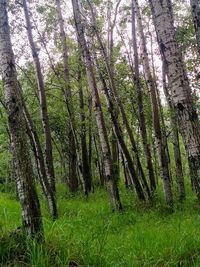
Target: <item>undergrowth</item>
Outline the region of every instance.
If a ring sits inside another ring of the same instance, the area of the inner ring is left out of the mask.
[[[159,196],[156,202],[150,205],[139,203],[135,198],[133,192],[122,192],[122,200],[124,207],[124,211],[120,213],[112,213],[109,208],[108,196],[102,189],[90,195],[88,199],[80,195],[72,198],[66,194],[64,186],[60,185],[57,191],[57,196],[59,215],[59,219],[53,223],[50,218],[44,202],[42,201],[43,220],[45,232],[45,242],[40,244],[26,238],[19,227],[21,226],[20,208],[19,204],[16,200],[14,194],[4,193],[0,193],[0,266],[7,266],[62,267],[70,266],[113,267],[156,266],[200,266],[200,211],[192,192],[183,204],[176,205],[173,212],[169,212],[164,205],[164,201]]]

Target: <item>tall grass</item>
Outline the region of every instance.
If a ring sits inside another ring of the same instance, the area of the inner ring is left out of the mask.
[[[20,208],[13,195],[2,193],[0,197],[0,266],[29,266],[46,267],[57,266],[61,267],[73,265],[99,267],[123,267],[146,266],[200,266],[200,215],[199,208],[192,193],[189,193],[190,196],[183,205],[176,205],[173,213],[166,210],[162,199],[159,195],[155,204],[151,205],[138,203],[134,196],[133,192],[122,192],[122,200],[124,204],[124,211],[118,214],[110,212],[108,198],[106,192],[100,190],[91,195],[88,199],[80,195],[77,197],[72,198],[65,193],[64,186],[59,185],[57,194],[58,198],[59,219],[52,223],[45,205],[42,201],[43,218],[45,233],[45,244],[38,244],[32,240],[27,240],[20,231],[14,231],[21,225]]]

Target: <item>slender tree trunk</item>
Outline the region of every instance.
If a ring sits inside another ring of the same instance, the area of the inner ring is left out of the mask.
[[[142,187],[139,181],[138,176],[135,169],[133,161],[124,140],[122,131],[117,120],[116,115],[115,109],[114,102],[109,94],[109,90],[108,89],[105,81],[100,71],[99,70],[99,75],[102,82],[103,88],[107,101],[108,108],[113,126],[113,129],[117,137],[121,149],[124,156],[125,165],[127,165],[131,175],[132,183],[135,184],[136,191],[139,199],[144,200],[145,200],[145,195],[143,191]],[[150,197],[150,192],[143,183],[143,187],[147,190],[146,192],[148,197]],[[97,66],[98,68],[98,63]]]
[[[141,41],[142,56],[144,71],[145,79],[146,79],[151,99],[152,116],[153,120],[155,139],[157,153],[161,177],[163,182],[163,186],[165,195],[166,203],[171,206],[173,203],[173,198],[170,179],[170,175],[168,165],[168,159],[166,155],[161,128],[159,114],[158,103],[156,93],[155,83],[151,73],[150,67],[146,42],[146,39],[144,35],[142,22],[141,18],[138,4],[137,0],[134,0],[135,4],[136,12],[138,20],[138,27],[140,35]]]
[[[129,177],[126,164],[124,158],[122,151],[121,153],[122,163],[124,175],[124,178],[125,186],[127,190],[130,189],[131,185],[134,185],[130,182],[132,182],[129,178]]]
[[[55,198],[54,194],[47,178],[47,176],[45,166],[45,161],[43,155],[42,149],[38,135],[33,121],[32,120],[29,112],[24,101],[23,102],[23,109],[27,125],[27,127],[30,133],[29,134],[30,138],[32,141],[33,148],[35,152],[36,163],[38,167],[39,174],[41,187],[43,191],[44,195],[47,200],[47,201],[51,215],[53,220],[57,218],[57,210]]]
[[[168,139],[166,127],[164,117],[163,107],[162,106],[160,92],[156,83],[156,76],[153,67],[153,73],[155,83],[156,95],[158,103],[159,115],[161,123],[161,129],[163,140],[163,145],[165,149],[165,152],[168,164],[169,174],[169,175],[171,182],[173,182],[172,178],[171,167],[170,162],[171,164],[170,157],[168,142]]]
[[[152,35],[153,34],[149,33],[150,34],[151,50],[151,60],[152,72],[152,76],[154,81],[155,91],[156,89],[156,94],[158,105],[159,115],[161,123],[161,129],[163,140],[163,145],[165,149],[165,153],[167,158],[169,173],[171,182],[173,182],[172,177],[170,162],[170,157],[169,148],[167,140],[167,134],[165,122],[164,117],[163,106],[162,108],[160,92],[158,88],[157,81],[156,73],[155,69],[154,60],[153,48]]]
[[[10,37],[9,25],[8,21],[6,1],[4,0],[0,0],[0,60],[1,62],[0,67],[2,75],[4,91],[8,115],[9,128],[11,136],[17,176],[16,181],[18,194],[22,209],[22,216],[23,226],[28,235],[35,237],[37,236],[41,238],[43,237],[43,231],[40,207],[35,185],[32,166],[26,133],[26,125],[23,114],[22,99],[16,73],[14,57]]]
[[[134,137],[127,118],[123,105],[118,95],[116,88],[113,74],[109,64],[107,54],[102,41],[99,34],[97,27],[96,21],[95,14],[90,1],[88,0],[87,0],[88,4],[89,4],[92,16],[94,27],[93,26],[98,41],[105,64],[108,75],[109,81],[109,86],[111,91],[113,95],[113,97],[121,113],[124,126],[125,126],[129,136],[134,154],[136,159],[137,166],[141,177],[141,181],[148,196],[150,192],[148,186],[140,160],[139,155]],[[107,85],[105,84],[104,88],[107,88]],[[117,134],[116,132],[115,130],[115,134]],[[115,114],[114,117],[115,119]]]
[[[61,87],[68,113],[69,117],[69,122],[68,126],[69,132],[68,140],[69,142],[69,156],[69,176],[73,178],[72,179],[68,179],[68,183],[70,191],[74,194],[78,189],[78,179],[79,177],[83,188],[84,193],[85,191],[85,187],[84,180],[82,174],[82,163],[80,159],[79,153],[79,149],[78,140],[76,135],[75,126],[73,107],[71,95],[71,91],[70,82],[67,78],[69,75],[67,48],[66,42],[66,47],[63,48],[65,52],[63,56],[64,66],[64,72],[65,86]],[[47,48],[45,43],[38,29],[37,29],[39,34],[41,38],[41,41],[48,56],[50,63],[52,69],[55,75],[60,79],[60,77],[57,72],[54,65]],[[61,40],[63,40],[63,33],[61,30]],[[76,176],[70,174],[75,174],[76,172]],[[72,140],[72,142],[69,141],[70,140]]]
[[[58,137],[58,139],[52,138],[52,141],[59,155],[60,159],[61,171],[60,169],[61,173],[60,182],[62,183],[64,181],[68,183],[67,174],[66,161],[65,152],[64,154],[65,149],[65,147],[64,149],[65,144],[63,144],[63,139]],[[60,145],[59,147],[58,140],[60,144]]]
[[[173,182],[172,177],[172,175],[170,165],[170,157],[168,144],[167,139],[166,125],[165,125],[163,109],[161,102],[160,92],[158,88],[157,81],[155,66],[154,62],[155,62],[154,58],[153,47],[153,41],[152,34],[148,28],[148,32],[150,36],[151,52],[150,52],[152,72],[152,76],[154,81],[154,84],[156,92],[158,103],[159,112],[161,121],[162,134],[163,138],[163,145],[165,149],[166,156],[167,158],[169,171],[171,182]],[[146,83],[147,85],[147,82]]]
[[[197,46],[199,54],[200,54],[200,1],[198,0],[190,0],[191,9],[193,21],[196,35]]]
[[[156,186],[153,167],[150,146],[148,142],[147,134],[145,117],[144,115],[143,94],[140,81],[139,64],[138,54],[137,41],[136,33],[135,20],[135,5],[134,0],[132,0],[132,38],[134,53],[134,58],[135,72],[134,83],[137,91],[138,97],[138,104],[139,118],[140,128],[143,144],[144,152],[146,159],[148,173],[151,187],[152,194],[155,190]]]
[[[98,148],[96,138],[94,134],[93,135],[93,139],[96,155],[96,164],[98,168],[100,183],[101,186],[104,186],[106,181],[105,180],[105,172],[103,166],[103,162],[101,154],[103,153],[100,153]]]
[[[88,130],[89,134],[87,135],[89,135],[88,139],[89,137],[88,145],[89,149],[88,153],[88,157],[89,165],[91,176],[92,178],[92,119],[93,121],[92,112],[92,103],[91,98],[92,97],[88,96],[88,101],[89,117],[89,123]]]
[[[120,175],[119,160],[119,150],[117,138],[113,130],[112,135],[112,142],[111,146],[112,150],[112,155],[113,165],[114,171],[114,175],[118,181],[120,179]]]
[[[151,8],[155,27],[161,54],[163,61],[166,65],[168,81],[174,108],[176,112],[188,157],[190,169],[191,179],[195,186],[198,197],[200,201],[200,127],[198,117],[192,98],[191,90],[187,76],[183,60],[179,46],[176,40],[174,27],[172,6],[170,0],[163,0],[162,3],[158,0],[151,0],[149,1]]]
[[[49,123],[48,113],[47,106],[46,95],[43,77],[39,58],[36,46],[33,39],[32,28],[29,12],[26,0],[23,0],[23,5],[26,23],[26,26],[28,38],[32,53],[33,60],[34,62],[37,81],[38,86],[39,98],[40,102],[41,116],[43,127],[44,134],[45,138],[45,150],[46,160],[47,176],[52,189],[55,194],[56,189],[55,188],[55,177],[53,164],[52,147],[51,133]]]
[[[82,156],[82,170],[83,176],[85,183],[85,191],[87,195],[91,190],[92,188],[92,182],[90,168],[88,156],[87,142],[86,137],[86,123],[84,106],[84,102],[82,84],[81,66],[82,64],[81,59],[79,60],[78,77],[79,95],[79,101],[80,109],[81,129],[81,144],[82,150],[81,148]]]
[[[182,164],[180,147],[179,140],[179,136],[177,119],[175,114],[173,106],[169,92],[167,86],[166,76],[166,72],[164,64],[163,65],[163,90],[169,107],[170,113],[170,120],[172,135],[173,145],[174,157],[175,161],[176,177],[177,184],[178,188],[179,196],[179,200],[181,201],[185,199],[185,191],[184,178]]]
[[[78,0],[72,0],[72,3],[76,28],[78,38],[81,48],[83,57],[85,61],[87,76],[89,87],[91,91],[94,109],[98,130],[101,144],[102,148],[104,162],[106,178],[110,195],[111,208],[113,209],[120,210],[122,207],[118,190],[117,182],[113,174],[113,169],[109,144],[106,128],[99,96],[92,63],[90,51],[89,51],[84,34],[84,29],[82,19],[81,20],[80,4]]]
[[[114,45],[113,36],[113,32],[115,25],[116,18],[119,4],[122,1],[120,0],[119,0],[117,4],[117,7],[114,14],[115,18],[113,22],[111,18],[112,10],[112,2],[110,1],[108,1],[107,6],[107,20],[108,24],[107,37],[107,49],[108,59],[109,61],[112,74],[114,75],[114,66],[113,49]],[[120,179],[119,157],[119,150],[118,145],[117,138],[113,129],[112,128],[111,142],[112,156],[114,172],[115,177],[117,177],[117,179]],[[116,113],[116,118],[118,115],[116,111]]]
[[[69,119],[72,121],[69,124],[69,133],[68,137],[69,141],[69,188],[70,192],[75,193],[78,189],[78,181],[76,168],[77,166],[77,158],[76,154],[77,148],[74,146],[78,145],[76,142],[74,134],[75,132],[75,128],[74,115],[73,113],[74,111],[72,95],[70,84],[70,77],[68,59],[68,49],[66,39],[66,35],[64,27],[64,22],[61,9],[60,0],[56,0],[56,4],[58,19],[60,31],[60,36],[62,47],[62,55],[64,67],[64,78],[66,86],[66,88],[64,91],[64,95],[65,101],[68,106],[69,112],[71,115]]]

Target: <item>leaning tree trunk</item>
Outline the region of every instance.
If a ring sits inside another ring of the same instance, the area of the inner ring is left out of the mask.
[[[16,181],[18,194],[22,209],[22,214],[23,226],[28,235],[33,237],[38,236],[43,237],[43,231],[40,207],[35,185],[32,166],[26,133],[26,123],[23,114],[22,98],[19,85],[17,80],[17,76],[13,52],[10,38],[10,34],[8,21],[6,1],[4,0],[0,0],[0,60],[1,62],[0,67],[2,75],[4,91],[8,115],[9,128],[11,137],[17,175]]]
[[[173,17],[173,12],[170,0],[163,0],[162,2],[158,0],[149,0],[151,8],[161,55],[163,61],[166,65],[168,81],[174,108],[176,112],[184,142],[188,157],[191,177],[193,183],[196,189],[197,195],[200,201],[200,127],[197,112],[192,99],[191,89],[188,80],[181,52],[176,38]]]
[[[87,145],[86,124],[86,120],[84,106],[83,90],[82,85],[82,74],[81,70],[82,62],[80,57],[79,62],[78,73],[78,77],[79,97],[80,112],[81,126],[81,142],[82,162],[82,172],[85,184],[85,192],[87,195],[90,191],[91,193],[92,186],[92,182],[91,171],[89,163],[89,159]]]
[[[170,113],[170,121],[172,134],[172,138],[174,155],[175,162],[176,178],[178,189],[179,196],[179,200],[182,201],[185,199],[185,191],[184,178],[182,164],[181,153],[180,149],[179,136],[178,125],[176,115],[174,111],[173,105],[171,99],[168,88],[167,89],[166,73],[164,63],[163,65],[163,89],[168,105]]]
[[[150,36],[151,56],[151,60],[152,74],[154,82],[154,88],[155,86],[157,100],[160,120],[161,124],[162,133],[163,141],[163,145],[165,149],[166,157],[167,157],[169,173],[171,180],[171,182],[173,182],[172,177],[170,165],[170,159],[169,148],[167,140],[167,135],[165,122],[164,117],[163,108],[161,102],[161,98],[159,88],[158,90],[157,80],[154,61],[153,46],[152,39],[152,35],[149,31]],[[147,84],[147,81],[146,82]]]
[[[143,184],[145,190],[150,197],[149,191],[150,193],[149,188],[146,179],[139,156],[136,143],[133,135],[132,130],[129,124],[124,107],[119,96],[116,88],[113,74],[109,63],[107,54],[103,43],[96,25],[97,25],[96,20],[96,16],[94,11],[90,0],[87,0],[88,3],[90,7],[93,23],[95,25],[94,29],[100,48],[102,55],[103,56],[109,80],[109,85],[111,92],[113,95],[115,101],[122,116],[122,120],[124,125],[125,126],[129,136],[133,152],[136,159],[137,166],[141,177],[141,181]]]
[[[38,134],[34,123],[27,108],[26,104],[23,99],[23,110],[29,134],[30,139],[32,140],[36,163],[38,167],[38,172],[40,180],[41,187],[44,195],[47,201],[52,218],[54,221],[57,217],[57,210],[55,197],[53,192],[51,186],[48,181],[45,166],[45,162]]]
[[[114,44],[113,35],[114,29],[116,22],[116,18],[119,5],[121,1],[122,0],[118,0],[118,2],[116,5],[115,13],[114,15],[114,19],[112,22],[112,5],[111,1],[108,1],[107,4],[107,49],[108,59],[109,61],[112,74],[114,75],[114,61],[113,52]],[[117,179],[120,179],[120,175],[119,158],[119,149],[118,145],[117,138],[113,129],[112,128],[111,142],[112,156],[114,172],[115,177],[117,177]],[[118,116],[117,111],[116,109],[116,116]]]
[[[99,149],[96,138],[94,133],[92,134],[93,140],[95,151],[96,158],[95,161],[95,165],[98,169],[100,184],[103,187],[104,186],[106,181],[105,180],[105,173],[103,165],[102,152],[101,148],[99,152]]]
[[[32,28],[29,12],[26,0],[23,0],[23,5],[26,23],[26,26],[28,38],[30,46],[35,67],[36,76],[37,80],[39,96],[41,113],[41,116],[43,127],[45,139],[46,164],[48,179],[54,193],[55,193],[56,189],[55,188],[55,178],[53,162],[52,149],[52,145],[51,134],[48,115],[46,96],[45,88],[42,73],[39,57],[36,46],[33,39]]]
[[[104,162],[105,172],[107,182],[110,195],[111,208],[113,209],[120,210],[122,207],[118,190],[117,182],[113,174],[113,167],[111,157],[111,153],[107,133],[100,100],[97,87],[94,71],[92,63],[91,55],[87,45],[84,33],[84,28],[81,16],[79,0],[72,0],[72,3],[76,28],[78,40],[80,44],[83,57],[85,61],[87,76],[89,87],[91,91],[94,109],[98,130],[100,140],[102,149]]]
[[[158,104],[155,85],[155,82],[152,75],[149,62],[148,55],[146,40],[143,30],[143,27],[139,8],[137,0],[133,0],[135,1],[135,6],[138,24],[139,33],[140,33],[141,42],[142,56],[144,71],[145,79],[147,82],[147,84],[149,91],[151,99],[152,116],[154,128],[156,147],[161,177],[163,182],[163,186],[165,195],[166,202],[169,206],[173,204],[173,198],[170,179],[170,175],[168,165],[168,159],[166,155],[161,128],[159,114]]]
[[[96,59],[97,66],[99,73],[100,79],[102,83],[103,89],[106,97],[107,103],[108,108],[113,126],[113,130],[117,138],[122,152],[124,156],[125,165],[127,166],[130,173],[131,178],[132,182],[135,186],[136,191],[139,199],[144,200],[145,200],[145,195],[143,191],[143,189],[138,178],[134,165],[134,163],[128,149],[123,137],[123,133],[121,128],[118,122],[115,110],[116,110],[115,101],[114,103],[113,98],[109,93],[109,89],[108,89],[104,78],[99,68],[97,60]],[[148,185],[144,184],[143,185],[148,197],[150,197],[150,192],[148,188]]]
[[[155,179],[153,167],[150,146],[148,142],[147,134],[145,117],[144,115],[143,94],[141,86],[139,68],[139,60],[138,55],[137,40],[135,22],[135,5],[134,0],[132,0],[132,38],[134,54],[134,68],[135,72],[134,83],[137,91],[138,97],[138,106],[139,118],[140,128],[145,157],[146,157],[147,168],[151,187],[152,194],[154,192],[156,188],[156,184]]]
[[[69,110],[69,112],[71,115],[69,119],[71,121],[69,124],[69,133],[68,137],[69,143],[69,189],[71,193],[75,193],[78,189],[77,165],[77,159],[76,152],[77,150],[76,145],[78,145],[76,142],[74,134],[75,132],[75,128],[74,115],[73,113],[74,111],[72,95],[70,84],[70,75],[69,71],[68,54],[68,49],[66,39],[66,35],[64,27],[64,22],[62,14],[60,0],[56,0],[56,6],[59,25],[60,31],[60,36],[62,48],[62,56],[64,68],[64,77],[66,89],[64,91],[64,98]]]
[[[190,0],[190,2],[192,14],[193,21],[196,35],[197,46],[199,54],[200,54],[200,1],[198,0]]]
[[[92,147],[92,135],[93,137],[92,130],[92,123],[93,119],[92,112],[92,103],[91,98],[92,97],[88,96],[88,100],[87,103],[89,115],[88,122],[89,126],[88,127],[88,150],[89,148],[88,154],[88,158],[89,166],[91,177],[91,179],[93,175],[92,170],[92,157],[93,153],[91,152],[93,152]]]

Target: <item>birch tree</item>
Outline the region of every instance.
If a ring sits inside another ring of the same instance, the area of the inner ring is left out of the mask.
[[[168,159],[166,153],[164,145],[164,141],[161,128],[159,112],[158,105],[158,101],[157,97],[156,92],[155,82],[152,75],[149,61],[148,57],[148,53],[146,40],[143,29],[142,20],[140,14],[138,3],[136,0],[135,1],[135,9],[137,14],[138,22],[138,28],[141,40],[142,59],[143,61],[144,75],[147,82],[147,85],[149,90],[151,101],[152,116],[154,129],[156,148],[158,159],[160,172],[163,184],[166,202],[170,206],[173,202],[173,198],[171,185],[170,180],[170,175],[168,163]]]
[[[20,87],[17,78],[14,56],[11,43],[9,25],[7,13],[7,5],[5,0],[0,0],[0,68],[2,76],[5,99],[8,115],[9,129],[11,137],[13,154],[15,162],[16,172],[17,175],[16,180],[17,190],[22,209],[22,218],[23,226],[27,234],[33,237],[43,237],[43,230],[40,207],[35,185],[32,166],[26,132],[26,123],[23,114],[22,96],[20,92]]]
[[[81,16],[80,5],[79,0],[72,0],[73,11],[78,40],[80,45],[86,68],[88,82],[92,97],[96,121],[98,129],[99,136],[102,149],[104,164],[106,179],[110,196],[111,209],[120,210],[122,207],[121,203],[118,189],[117,182],[113,174],[113,163],[112,163],[110,147],[104,119],[103,113],[96,82],[93,66],[90,52],[85,38],[84,31],[84,27],[83,22]]]
[[[75,130],[74,111],[72,95],[70,84],[69,62],[68,57],[68,49],[66,39],[66,35],[64,27],[64,21],[63,19],[61,7],[60,0],[56,0],[56,7],[59,25],[60,32],[60,36],[62,48],[62,57],[64,68],[63,74],[64,73],[65,88],[63,91],[64,96],[67,107],[70,114],[69,133],[68,137],[69,143],[69,190],[73,193],[77,192],[78,186],[77,167],[76,146],[76,142],[74,134],[75,134]]]
[[[23,99],[23,111],[26,122],[27,128],[27,132],[31,141],[33,149],[35,156],[36,163],[38,170],[39,179],[43,193],[47,201],[48,206],[53,220],[57,218],[57,209],[55,197],[48,179],[45,166],[45,162],[41,145],[37,131],[34,123],[29,112],[25,102]]]
[[[149,178],[152,192],[154,192],[156,188],[156,184],[155,180],[151,153],[150,146],[148,142],[146,124],[144,113],[143,96],[140,79],[139,64],[139,60],[137,43],[136,26],[136,13],[134,0],[132,0],[131,8],[132,10],[132,39],[134,55],[134,68],[135,72],[134,79],[134,85],[135,85],[138,97],[138,106],[139,118],[140,128],[142,139],[145,157],[146,157],[146,161]]]
[[[147,195],[151,195],[148,193],[150,192],[149,188],[143,169],[139,156],[139,155],[135,139],[131,128],[129,124],[125,110],[120,98],[118,94],[112,69],[110,66],[107,53],[104,45],[99,33],[97,26],[96,19],[96,15],[92,6],[91,1],[87,0],[88,3],[91,11],[92,20],[93,28],[97,38],[97,40],[99,44],[100,51],[104,60],[105,65],[108,76],[108,82],[110,90],[116,103],[117,110],[118,109],[121,114],[123,123],[128,133],[129,138],[131,143],[132,149],[134,153],[134,157],[136,158],[136,162],[139,172],[141,178],[141,182],[142,182],[146,192],[147,192]],[[129,162],[128,158],[127,160],[127,164]],[[131,163],[129,166],[132,168]],[[117,134],[117,131],[114,132]],[[137,179],[136,176],[135,179]],[[140,191],[139,189],[138,192]]]
[[[78,75],[77,80],[78,78],[79,96],[80,115],[81,125],[81,143],[82,163],[82,171],[84,179],[85,185],[85,189],[87,195],[91,190],[92,188],[92,184],[91,169],[89,163],[89,158],[87,146],[86,124],[85,106],[83,92],[82,77],[82,61],[80,56],[79,59],[78,64],[79,62],[78,69]]]
[[[173,147],[175,163],[176,176],[177,186],[178,186],[179,200],[181,201],[185,199],[185,192],[184,177],[182,165],[181,151],[180,149],[179,134],[178,125],[176,115],[174,111],[173,104],[171,100],[171,96],[170,96],[168,88],[167,79],[166,74],[165,67],[163,64],[162,76],[163,74],[163,89],[168,105],[170,112],[170,120],[172,136]]]
[[[178,120],[186,149],[189,163],[191,178],[196,190],[199,201],[200,199],[200,127],[197,112],[194,105],[192,97],[191,90],[185,68],[185,66],[179,46],[176,39],[173,17],[173,11],[171,3],[169,0],[164,0],[161,2],[158,0],[148,0],[151,8],[159,46],[161,55],[166,68],[171,97]]]
[[[55,185],[55,178],[53,162],[52,147],[51,132],[49,122],[48,112],[47,105],[46,94],[43,76],[42,73],[40,61],[37,49],[34,40],[32,30],[32,26],[28,7],[27,2],[26,0],[23,0],[23,5],[26,24],[27,34],[31,50],[34,63],[35,71],[37,82],[39,97],[40,105],[41,117],[43,128],[45,139],[45,149],[46,161],[47,177],[48,175],[49,182],[54,193],[55,193],[56,190]]]

